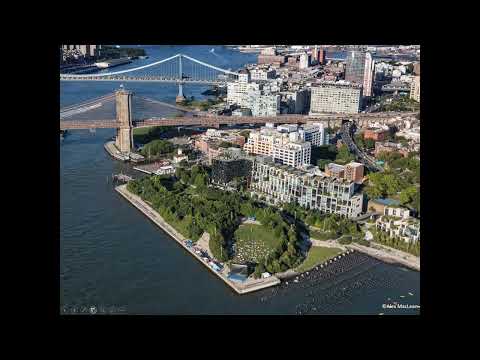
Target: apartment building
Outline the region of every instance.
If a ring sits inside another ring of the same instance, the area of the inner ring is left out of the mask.
[[[336,82],[321,82],[313,84],[311,90],[310,115],[313,116],[319,113],[357,113],[360,111],[362,92],[362,85],[359,85],[342,81]]]
[[[363,96],[366,97],[371,97],[372,95],[373,82],[374,74],[375,62],[372,57],[371,53],[367,52],[365,55],[365,64],[363,82]]]
[[[304,53],[300,55],[299,69],[302,70],[303,70],[308,68],[310,64],[310,59],[308,54],[306,53]]]
[[[296,114],[301,114],[307,111],[309,96],[309,91],[306,89],[302,89],[297,91],[284,91],[279,93],[281,97],[281,102],[284,105],[285,113]]]
[[[285,144],[273,147],[273,159],[279,163],[288,165],[294,167],[301,167],[310,164],[311,158],[311,147],[310,143],[306,142],[290,142]]]
[[[378,157],[380,153],[385,152],[391,152],[395,151],[400,153],[404,157],[408,156],[409,150],[401,145],[400,143],[386,142],[382,142],[376,141],[375,144],[374,157]]]
[[[410,85],[411,86],[410,91],[410,98],[414,99],[415,101],[420,102],[420,76],[414,76],[414,77]]]
[[[311,143],[301,140],[297,132],[286,133],[282,133],[273,128],[264,128],[257,132],[251,132],[248,139],[243,148],[245,152],[252,154],[270,156],[276,161],[280,163],[289,165],[293,167],[299,167],[310,164],[311,158]]]
[[[415,243],[420,240],[420,220],[409,216],[409,212],[408,209],[385,207],[384,214],[377,219],[375,224],[376,228],[386,232],[393,238],[400,238],[408,243]]]
[[[351,162],[345,165],[345,167],[344,178],[357,184],[361,184],[363,182],[364,172],[364,165],[360,163],[355,162]]]
[[[325,166],[325,175],[330,177],[343,178],[344,178],[345,171],[345,167],[341,165],[333,163],[330,163]]]
[[[276,116],[280,114],[280,95],[276,94],[263,94],[256,90],[254,91],[248,91],[246,98],[245,107],[251,109],[252,116]]]
[[[244,81],[240,81],[230,82],[227,85],[227,104],[230,105],[236,104],[240,107],[248,107],[248,99],[247,95],[250,93],[254,94],[259,92],[263,88],[262,84],[252,82]]]
[[[307,125],[305,125],[298,130],[300,140],[307,142],[310,142],[312,146],[318,146],[327,145],[329,140],[328,134],[326,132],[322,123],[314,123]]]
[[[325,166],[325,175],[331,177],[348,180],[357,184],[361,184],[363,182],[364,170],[364,165],[360,163],[355,162],[351,162],[345,165],[345,166],[333,163],[330,163]]]
[[[267,202],[276,205],[286,203],[295,202],[304,207],[308,207],[311,209],[317,209],[322,212],[338,214],[346,217],[353,218],[361,214],[363,202],[363,195],[354,193],[355,185],[353,182],[347,180],[315,175],[306,171],[283,165],[275,164],[272,158],[261,156],[257,156],[253,162],[252,169],[251,189],[252,193],[258,195]]]
[[[274,79],[276,76],[276,71],[273,69],[254,69],[250,70],[250,77],[252,81],[266,81],[270,79]]]
[[[251,177],[252,159],[244,154],[240,149],[229,149],[224,151],[224,153],[215,159],[212,160],[212,183],[225,186],[226,185],[236,178],[243,177],[247,179],[247,184],[248,186]]]
[[[382,141],[386,139],[390,131],[390,130],[387,125],[386,127],[376,128],[370,127],[366,129],[363,131],[363,135],[364,139],[371,139],[375,141]]]
[[[366,52],[362,51],[353,50],[347,52],[346,64],[345,75],[345,80],[351,82],[359,84],[363,84],[364,80],[365,69],[366,61]]]

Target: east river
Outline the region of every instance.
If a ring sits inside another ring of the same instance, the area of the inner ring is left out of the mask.
[[[161,315],[228,314],[419,314],[419,309],[384,308],[383,304],[420,305],[420,273],[398,266],[387,264],[361,254],[350,255],[335,264],[326,272],[310,273],[309,279],[303,279],[299,282],[240,296],[235,293],[188,254],[146,217],[114,191],[110,178],[112,174],[121,172],[133,174],[131,165],[112,160],[103,148],[103,143],[115,134],[113,129],[101,129],[92,134],[88,130],[71,131],[60,144],[60,259],[61,263],[60,286],[60,311],[65,314],[82,313],[95,305],[97,313],[114,314],[157,314]],[[257,54],[246,54],[221,46],[144,46],[150,58],[115,68],[120,70],[172,56],[180,52],[214,65],[235,70],[247,63],[255,62]],[[61,107],[106,94],[118,88],[119,83],[97,82],[61,82]],[[127,83],[124,86],[140,95],[173,103],[178,90],[176,86],[167,84]],[[185,95],[199,97],[206,87],[190,85],[184,87]]]

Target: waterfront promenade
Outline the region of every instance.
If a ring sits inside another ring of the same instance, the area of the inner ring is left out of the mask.
[[[337,241],[341,238],[336,239],[324,240],[323,241],[312,238],[309,238],[313,246],[334,247],[342,249],[344,251],[348,249],[353,249],[364,253],[387,263],[395,263],[400,264],[417,271],[420,271],[420,258],[406,252],[382,245],[374,242],[370,242],[370,246],[366,247],[356,243],[352,243],[344,246]],[[316,230],[320,230],[322,229],[312,226],[309,227]]]
[[[371,242],[369,247],[367,247],[354,243],[345,246],[348,248],[356,250],[364,253],[370,256],[378,259],[387,263],[400,264],[417,271],[420,271],[420,258],[402,251],[381,245],[381,244]]]
[[[197,255],[194,251],[185,245],[184,241],[187,240],[184,236],[177,231],[160,216],[150,205],[134,194],[127,190],[127,184],[116,186],[115,190],[131,203],[168,234],[181,246],[213,273],[221,279],[237,293],[239,294],[243,294],[255,291],[280,284],[280,281],[277,277],[273,276],[263,279],[255,279],[249,278],[242,283],[233,282],[227,278],[228,272],[227,266],[224,267],[222,271],[218,272],[211,268],[207,263],[202,260],[201,256]]]

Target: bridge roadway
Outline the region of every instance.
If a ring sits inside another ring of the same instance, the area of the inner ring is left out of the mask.
[[[169,78],[158,76],[146,76],[142,77],[122,76],[98,76],[94,75],[90,76],[79,76],[77,77],[70,73],[69,76],[63,76],[61,73],[60,78],[61,81],[96,81],[119,82],[150,82],[171,83],[175,84],[182,83],[194,84],[213,85],[223,84],[227,82],[227,80],[198,80],[185,78],[181,80],[178,78]]]
[[[364,114],[330,114],[320,117],[313,118],[309,116],[301,115],[281,115],[273,117],[230,116],[198,116],[170,118],[156,118],[141,120],[132,120],[133,127],[168,126],[217,126],[223,124],[227,125],[240,124],[277,123],[305,123],[308,121],[324,121],[344,119],[370,119],[375,120],[388,119],[399,115],[403,116],[410,116],[418,113],[389,113],[391,115],[386,115],[387,113],[377,113],[371,114],[368,113]],[[103,120],[60,120],[60,130],[79,129],[110,128],[120,128],[120,124],[113,119]]]

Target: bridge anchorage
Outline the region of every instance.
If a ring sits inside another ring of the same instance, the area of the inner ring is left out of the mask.
[[[176,54],[174,56],[145,65],[119,71],[90,74],[60,74],[60,81],[110,81],[133,82],[145,82],[174,83],[178,85],[179,89],[176,101],[177,103],[185,101],[183,86],[185,84],[202,84],[215,85],[224,84],[231,80],[238,80],[238,73],[209,64],[183,54]],[[135,73],[134,77],[129,73]]]

